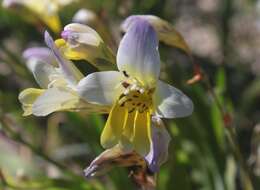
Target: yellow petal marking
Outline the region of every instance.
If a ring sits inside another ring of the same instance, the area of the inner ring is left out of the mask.
[[[148,112],[142,112],[144,113],[137,112],[136,116],[135,117],[134,127],[133,142],[134,149],[141,155],[144,156],[149,152],[151,142],[151,138],[150,119],[150,113]]]
[[[66,41],[65,40],[61,38],[62,39],[59,39],[55,40],[55,45],[59,48],[66,45]]]
[[[24,2],[25,6],[29,9],[34,13],[36,14],[38,18],[42,20],[53,32],[58,33],[61,31],[61,25],[60,20],[58,14],[59,8],[57,2],[53,1],[47,1],[43,0],[41,1],[31,0],[27,0],[25,1]]]
[[[36,99],[41,95],[42,95],[45,90],[41,89],[31,88],[29,88],[24,90],[20,93],[18,98],[21,103],[22,103],[22,107],[24,111],[23,116],[27,116],[32,114],[32,106]]]
[[[67,59],[74,60],[80,60],[89,58],[89,57],[85,51],[85,53],[79,52],[81,51],[76,51],[71,48],[70,47],[68,43],[63,39],[59,39],[55,40],[55,42],[56,45],[64,55]]]
[[[61,31],[61,25],[60,20],[58,16],[59,15],[43,15],[42,19],[46,24],[53,32],[58,33]],[[40,19],[42,15],[39,15]]]
[[[124,127],[122,136],[120,140],[120,144],[124,147],[124,150],[132,150],[133,148],[132,142],[133,136],[134,123],[135,119],[136,111],[133,112],[129,113],[128,112],[128,117],[126,123]]]
[[[126,123],[128,113],[126,108],[120,106],[116,103],[112,108],[112,109],[109,115],[105,126],[102,132],[101,137],[101,145],[105,148],[110,148],[115,145],[119,142],[122,135],[123,129]]]
[[[133,134],[134,124],[136,112],[131,112],[133,113],[129,113],[128,116],[124,129],[124,132],[123,133],[125,137],[131,141],[133,137]]]

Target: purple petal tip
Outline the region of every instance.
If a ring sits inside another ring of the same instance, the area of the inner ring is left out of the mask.
[[[61,37],[65,40],[67,40],[71,34],[72,33],[68,30],[64,30],[63,32],[62,30]]]

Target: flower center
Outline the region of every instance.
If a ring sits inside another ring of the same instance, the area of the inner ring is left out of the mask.
[[[154,89],[145,89],[140,87],[135,84],[130,85],[130,84],[123,82],[122,84],[126,89],[123,94],[120,95],[118,102],[121,107],[123,107],[127,108],[128,112],[131,113],[135,111],[137,111],[140,113],[142,113],[146,111],[152,111],[153,106],[153,102],[152,95],[154,91]]]

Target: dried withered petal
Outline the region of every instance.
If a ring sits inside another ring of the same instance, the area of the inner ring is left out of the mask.
[[[90,166],[85,169],[84,172],[85,177],[89,178],[94,177],[100,176],[104,174],[110,170],[115,167],[126,167],[128,168],[130,172],[129,176],[135,184],[143,190],[154,190],[156,185],[155,177],[153,173],[148,169],[147,164],[144,158],[143,159],[140,155],[133,151],[125,151],[119,146],[121,145],[117,145],[112,148],[108,149],[103,152],[96,158],[91,162]]]
[[[93,160],[89,166],[84,170],[84,174],[87,178],[99,176],[104,174],[110,170],[114,167],[129,167],[136,166],[136,167],[145,169],[147,164],[143,158],[135,152],[134,151],[128,152],[130,151],[125,151],[118,145],[117,145],[112,148],[108,149],[101,153],[98,157]]]

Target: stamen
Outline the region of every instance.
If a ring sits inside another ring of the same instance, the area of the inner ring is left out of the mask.
[[[123,94],[120,95],[119,100],[118,102],[121,107],[123,107],[127,108],[128,112],[129,113],[133,113],[131,112],[138,111],[139,113],[143,113],[150,110],[149,109],[152,107],[152,97],[149,93],[154,91],[153,89],[150,91],[138,86],[137,84],[134,84],[126,82],[122,82],[121,85],[122,85],[126,88],[123,93]]]
[[[130,84],[126,82],[123,82],[121,83],[124,88],[128,88],[130,85]]]
[[[126,71],[123,71],[124,76],[128,78],[129,76]]]
[[[121,94],[119,98],[119,100],[126,96],[125,94]]]
[[[126,95],[128,95],[130,91],[128,87],[124,92],[123,94]]]
[[[133,91],[136,90],[137,86],[136,84],[133,84],[130,89],[131,90]]]
[[[135,108],[131,109],[128,113],[132,113],[134,110],[135,112]]]

